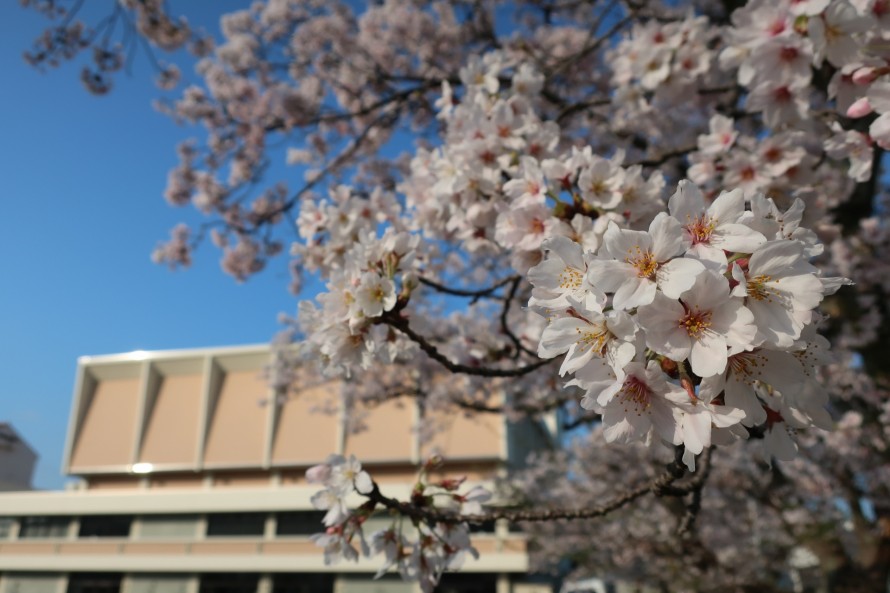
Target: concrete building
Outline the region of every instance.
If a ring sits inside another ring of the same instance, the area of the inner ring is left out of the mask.
[[[309,499],[318,488],[305,482],[304,471],[334,452],[357,455],[385,493],[406,497],[414,480],[416,463],[436,448],[448,459],[444,473],[484,484],[548,436],[546,425],[514,424],[493,413],[469,418],[458,412],[441,417],[446,428],[429,443],[420,443],[411,426],[420,414],[415,399],[387,401],[365,412],[366,431],[350,435],[336,406],[342,385],[307,375],[296,397],[279,406],[260,374],[270,355],[266,345],[185,351],[145,352],[82,358],[79,362],[63,465],[64,474],[80,478],[79,487],[60,492],[0,492],[0,593],[406,593],[417,589],[393,576],[371,581],[378,564],[363,562],[324,566],[322,551],[307,537],[322,530],[321,513],[313,509]],[[551,587],[529,581],[525,536],[500,523],[482,528],[473,538],[482,559],[468,562],[460,574],[447,575],[439,590],[452,592],[545,593]],[[334,414],[311,413],[326,402],[334,405]]]
[[[30,490],[35,466],[38,458],[36,453],[23,439],[10,424],[0,421],[0,491],[13,491]]]

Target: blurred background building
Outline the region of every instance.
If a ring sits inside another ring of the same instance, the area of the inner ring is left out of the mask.
[[[36,453],[22,438],[9,423],[0,422],[0,491],[20,491],[32,489],[32,481],[34,470],[38,457]]]
[[[308,537],[322,530],[322,513],[313,509],[309,499],[319,488],[306,483],[304,471],[333,453],[356,454],[386,494],[406,498],[415,479],[417,463],[436,450],[448,460],[442,475],[467,476],[470,483],[490,483],[498,473],[552,436],[552,426],[509,423],[503,416],[438,412],[441,430],[425,443],[412,428],[420,414],[416,399],[391,400],[362,411],[363,432],[347,431],[347,417],[337,405],[343,385],[307,374],[296,395],[283,401],[271,392],[262,374],[271,357],[267,346],[139,353],[80,358],[79,362],[62,471],[76,480],[65,492],[28,491],[36,455],[8,425],[0,424],[3,490],[19,490],[0,493],[0,593],[406,593],[420,589],[391,575],[372,581],[380,561],[324,565],[322,551]],[[525,536],[504,522],[480,526],[472,539],[482,558],[468,561],[459,574],[447,574],[438,590],[451,592],[546,593],[552,587],[527,577],[528,561]],[[372,517],[364,527],[367,534],[389,525],[389,520]]]

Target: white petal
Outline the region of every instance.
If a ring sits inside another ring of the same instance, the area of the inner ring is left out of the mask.
[[[617,259],[622,260],[640,251],[645,252],[649,250],[651,245],[652,239],[647,232],[640,231],[624,230],[619,228],[614,222],[610,222],[603,238],[603,248],[608,255]]]
[[[766,238],[760,233],[745,225],[739,224],[721,224],[715,230],[710,241],[712,245],[726,251],[745,253],[752,253],[761,245],[766,242]]]
[[[355,478],[355,487],[357,492],[361,494],[369,494],[373,489],[373,482],[367,471],[360,471]]]
[[[716,198],[707,211],[712,218],[716,218],[719,224],[724,224],[735,223],[745,211],[745,199],[743,190],[738,188],[728,192],[724,191]]]
[[[687,217],[691,218],[695,218],[701,215],[705,210],[705,202],[702,194],[698,187],[688,180],[681,180],[678,185],[678,189],[670,198],[668,204],[670,214],[682,223]]]
[[[723,336],[706,332],[693,342],[689,357],[692,371],[701,378],[721,373],[725,370],[727,362],[727,352],[726,341]]]
[[[682,293],[688,290],[693,286],[698,275],[706,270],[701,261],[690,258],[675,258],[659,268],[656,277],[658,287],[668,298],[679,299]]]
[[[606,292],[614,293],[627,281],[638,277],[636,269],[631,264],[613,259],[594,259],[590,261],[586,277],[588,282],[600,290]]]
[[[661,211],[655,218],[650,225],[649,232],[652,238],[652,251],[657,262],[662,262],[681,254],[686,247],[682,226],[678,220]]]
[[[654,299],[657,287],[655,282],[644,278],[634,277],[626,280],[615,293],[613,300],[613,305],[616,310],[624,310],[631,309],[650,304]]]

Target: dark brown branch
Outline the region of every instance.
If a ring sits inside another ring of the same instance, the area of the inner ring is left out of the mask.
[[[514,359],[518,358],[523,352],[531,356],[537,356],[537,353],[532,351],[524,346],[519,339],[508,326],[508,319],[507,319],[512,301],[515,297],[517,291],[521,280],[520,276],[515,276],[511,284],[510,289],[505,298],[500,318],[502,332],[511,340],[515,348],[515,352]]]
[[[521,367],[506,369],[472,366],[452,362],[425,338],[412,330],[409,325],[408,320],[394,311],[388,311],[376,322],[385,324],[396,329],[418,345],[426,354],[452,372],[462,374],[489,377],[518,377],[529,373],[551,363],[554,359],[544,359]]]
[[[469,514],[463,515],[426,507],[384,496],[375,482],[372,492],[364,495],[371,501],[416,521],[453,524],[462,522],[483,523],[500,519],[504,519],[514,522],[521,521],[538,522],[560,520],[591,519],[604,516],[650,493],[660,495],[674,482],[683,476],[685,471],[682,465],[676,461],[669,464],[663,473],[646,483],[622,493],[603,505],[581,509],[551,509],[539,511],[521,511],[506,509],[497,509],[481,514]]]
[[[687,504],[686,511],[678,526],[677,533],[682,536],[690,534],[701,507],[702,490],[709,475],[711,470],[711,462],[712,448],[706,448],[698,459],[699,463],[699,470],[694,479],[689,482],[693,488],[690,502]]]
[[[423,277],[418,278],[419,282],[440,292],[454,296],[469,297],[476,299],[487,297],[498,298],[491,296],[496,290],[506,285],[519,280],[519,276],[515,275],[506,278],[487,288],[475,290],[461,289],[450,288],[434,281]]]
[[[671,159],[684,156],[691,152],[697,150],[697,146],[690,147],[682,148],[666,152],[657,158],[649,159],[645,159],[628,165],[637,164],[646,167],[656,167],[662,165]]]

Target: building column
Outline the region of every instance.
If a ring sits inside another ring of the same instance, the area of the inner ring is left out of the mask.
[[[496,586],[496,593],[511,593],[511,586],[509,574],[505,573],[499,573],[497,577]]]

